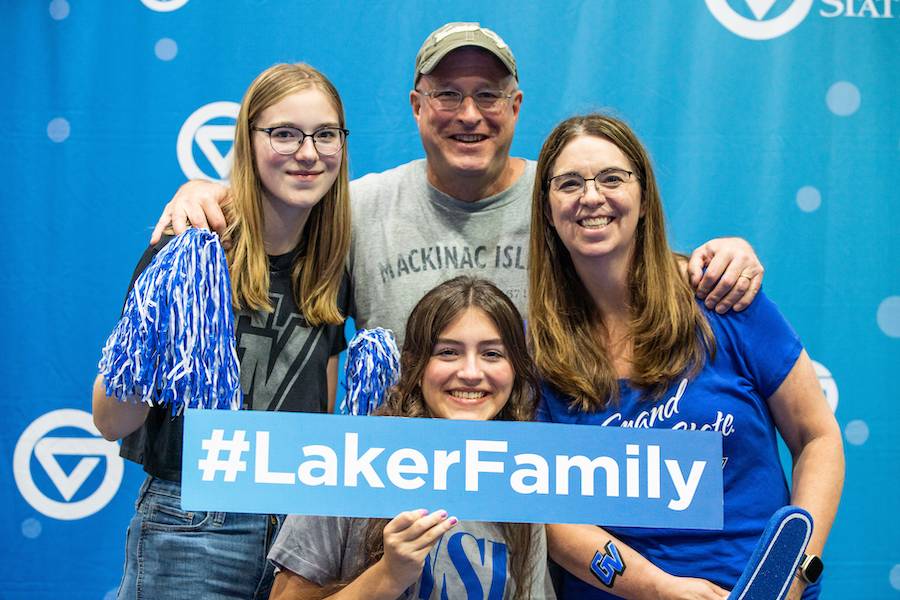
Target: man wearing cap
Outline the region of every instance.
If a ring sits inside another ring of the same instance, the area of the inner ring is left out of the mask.
[[[367,175],[351,183],[353,235],[349,261],[355,308],[353,315],[359,327],[384,327],[393,330],[401,342],[406,318],[422,295],[440,282],[465,273],[490,279],[505,291],[524,314],[527,307],[527,253],[530,224],[530,198],[536,163],[509,154],[522,100],[514,54],[498,34],[475,23],[448,23],[430,34],[417,54],[410,101],[426,156],[381,173]],[[706,302],[723,312],[733,305],[738,310],[749,304],[759,288],[763,270],[751,248],[741,239],[710,241],[692,254],[689,266],[692,280],[702,293],[711,290]],[[187,182],[166,208],[154,233],[154,241],[170,221],[178,233],[185,228],[187,221],[224,233],[224,218],[217,204],[227,195],[224,187],[208,182]]]
[[[509,155],[523,93],[518,90],[515,60],[507,45],[496,34],[473,23],[451,23],[430,34],[417,55],[410,101],[426,156],[382,173],[363,176],[350,187],[354,232],[349,264],[354,293],[357,324],[389,327],[402,336],[406,317],[424,293],[442,281],[466,273],[491,279],[510,296],[524,315],[526,304],[526,261],[530,223],[530,197],[536,164]]]

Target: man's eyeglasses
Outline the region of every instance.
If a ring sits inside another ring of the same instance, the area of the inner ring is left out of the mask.
[[[311,138],[314,146],[318,154],[326,156],[332,156],[338,153],[342,148],[346,137],[351,133],[347,129],[336,127],[322,127],[311,133],[307,133],[297,128],[285,126],[265,128],[252,126],[251,129],[267,133],[273,150],[281,155],[290,155],[296,153],[307,137]]]
[[[418,93],[428,98],[433,108],[442,111],[455,111],[459,108],[466,97],[471,97],[479,109],[484,112],[498,112],[513,95],[513,93],[507,93],[502,90],[487,89],[477,91],[471,94],[464,94],[458,90],[448,89],[426,91],[414,90]]]
[[[614,190],[631,181],[635,177],[633,172],[617,168],[609,168],[599,172],[594,178],[585,178],[576,173],[566,173],[555,176],[548,180],[552,192],[568,198],[579,198],[585,194],[587,190],[586,186],[588,181],[593,181],[598,194],[604,190]]]

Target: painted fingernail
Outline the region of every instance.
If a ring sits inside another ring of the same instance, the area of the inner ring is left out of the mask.
[[[426,509],[419,509],[417,512],[422,516],[429,514],[429,511]]]
[[[451,517],[450,519],[450,523],[451,525],[455,525],[458,523],[458,519],[455,517]]]
[[[445,510],[441,510],[440,513],[440,517],[442,520],[447,518],[448,514]]]

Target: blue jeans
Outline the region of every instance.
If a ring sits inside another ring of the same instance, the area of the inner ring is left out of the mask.
[[[275,515],[211,512],[185,512],[180,507],[180,484],[147,476],[136,501],[136,512],[129,525],[127,533],[125,568],[117,596],[118,600],[167,599],[203,600],[210,599],[268,599],[273,579],[273,567],[265,557],[283,521],[283,516]]]

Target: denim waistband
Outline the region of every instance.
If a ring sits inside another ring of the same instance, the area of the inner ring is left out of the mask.
[[[140,489],[138,497],[138,502],[149,492],[154,494],[167,496],[177,500],[181,499],[181,483],[163,479],[148,475]],[[282,520],[285,515],[279,514],[270,514]],[[254,513],[244,513],[247,514],[256,514]]]

